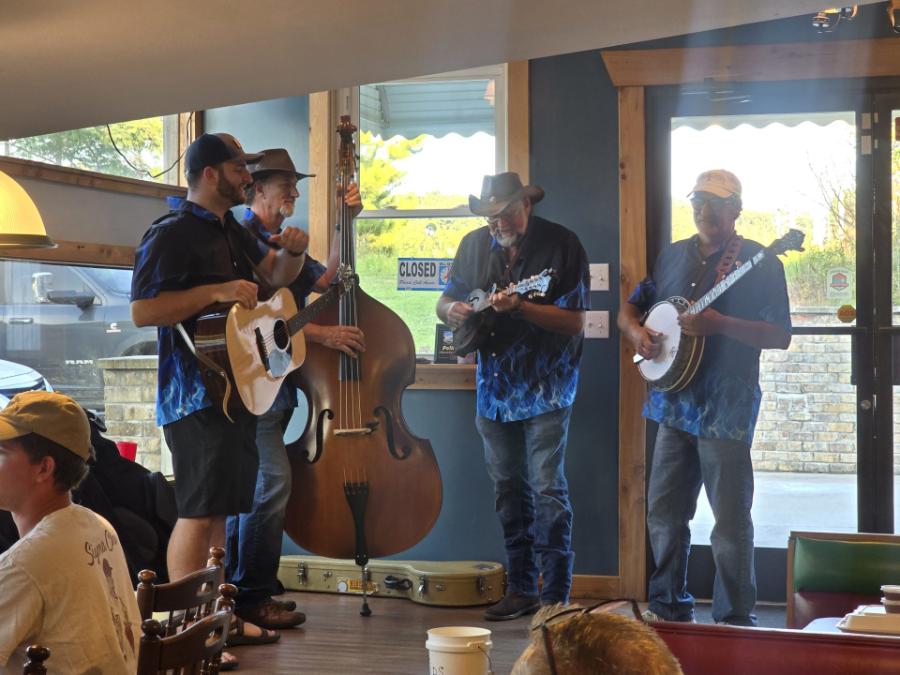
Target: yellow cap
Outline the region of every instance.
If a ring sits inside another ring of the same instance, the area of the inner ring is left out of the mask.
[[[31,391],[17,394],[0,413],[0,441],[10,440],[24,436],[30,433],[36,433],[62,446],[87,461],[90,453],[90,429],[86,413],[73,399],[62,394],[42,391]]]
[[[738,178],[731,172],[721,169],[716,169],[703,172],[698,176],[696,184],[690,194],[697,192],[707,192],[722,198],[727,198],[733,196],[741,197],[742,186]]]

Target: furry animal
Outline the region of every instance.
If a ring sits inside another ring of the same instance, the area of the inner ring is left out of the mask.
[[[628,617],[608,612],[585,613],[579,612],[564,613],[557,618],[552,617],[577,606],[554,605],[542,608],[531,622],[532,641],[514,665],[511,675],[550,675],[551,671],[541,625],[546,622],[558,675],[684,675],[679,663],[653,629],[645,624]]]

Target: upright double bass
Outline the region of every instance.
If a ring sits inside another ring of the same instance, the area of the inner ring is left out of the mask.
[[[317,323],[359,326],[365,335],[366,351],[355,358],[319,344],[308,344],[305,365],[291,375],[293,383],[305,393],[309,403],[309,415],[303,435],[289,447],[292,460],[292,492],[286,515],[285,530],[298,545],[318,555],[336,558],[353,558],[362,566],[369,558],[392,555],[412,547],[430,531],[440,512],[442,497],[440,472],[429,440],[414,436],[406,425],[401,408],[402,392],[415,378],[415,350],[410,330],[398,315],[354,285],[334,305],[320,314]],[[355,179],[356,155],[353,134],[356,130],[348,116],[342,116],[338,129],[341,139],[338,170],[341,195]],[[341,264],[355,270],[355,239],[353,215],[340,197]]]

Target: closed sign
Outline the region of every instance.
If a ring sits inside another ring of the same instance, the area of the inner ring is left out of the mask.
[[[398,290],[443,291],[449,281],[452,259],[420,258],[398,258]]]

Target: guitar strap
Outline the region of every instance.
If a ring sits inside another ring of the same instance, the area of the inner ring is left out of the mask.
[[[712,284],[707,288],[702,288],[699,282],[706,272],[706,266],[702,267],[694,280],[692,287],[692,291],[688,299],[693,302],[717,284],[731,271],[733,267],[744,240],[742,236],[735,234],[729,241],[725,247],[720,257],[716,267],[716,277]]]
[[[713,286],[719,283],[732,269],[736,261],[737,256],[743,244],[743,236],[735,234],[731,239],[727,245],[717,265],[716,270],[717,275]]]

